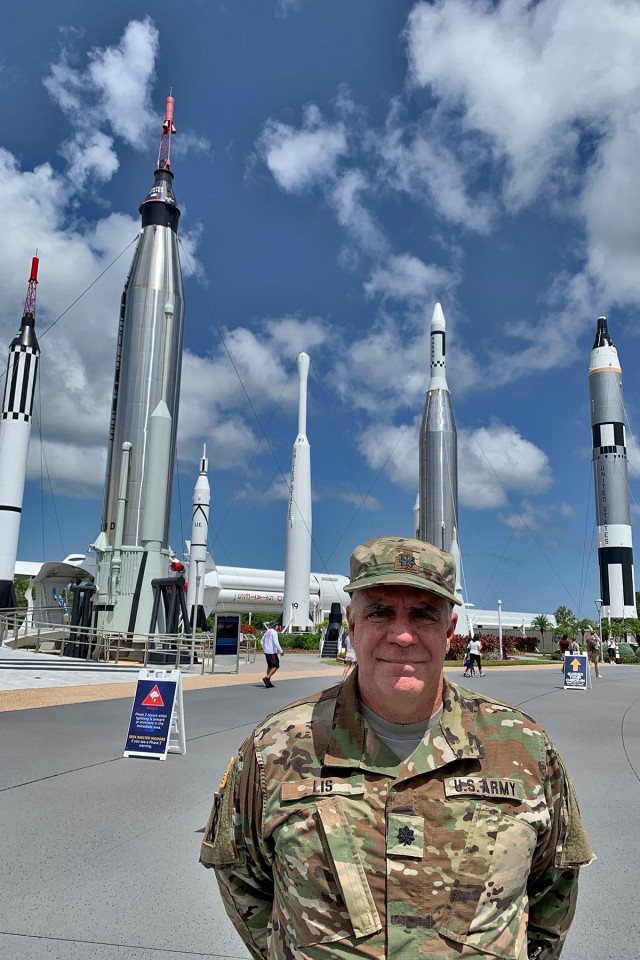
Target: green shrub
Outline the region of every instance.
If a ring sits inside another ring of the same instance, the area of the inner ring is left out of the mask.
[[[619,643],[619,659],[621,663],[637,664],[637,659],[633,647],[626,643]]]
[[[280,634],[279,637],[283,650],[319,650],[319,639],[317,634]]]

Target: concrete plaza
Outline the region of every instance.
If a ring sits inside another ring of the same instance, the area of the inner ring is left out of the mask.
[[[261,684],[262,663],[243,667],[240,674],[209,678],[210,685],[193,690],[185,683],[187,756],[170,755],[166,762],[122,758],[134,684],[100,685],[100,699],[91,699],[91,684],[62,693],[85,701],[38,707],[46,690],[25,691],[18,710],[15,676],[4,694],[0,670],[0,796],[0,827],[4,841],[0,885],[0,957],[34,960],[180,960],[187,958],[246,958],[248,954],[224,914],[212,873],[198,865],[199,843],[214,791],[239,743],[264,715],[304,694],[333,684],[342,672],[308,656],[285,657],[273,691]],[[462,680],[460,670],[448,673],[454,680],[519,706],[546,727],[571,772],[598,860],[583,871],[578,909],[562,960],[639,960],[640,924],[636,893],[640,847],[636,826],[640,792],[640,666],[605,666],[590,691],[563,691],[560,668],[490,668],[483,679]]]

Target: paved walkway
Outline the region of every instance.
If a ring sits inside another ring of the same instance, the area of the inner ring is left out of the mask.
[[[342,671],[307,656],[285,656],[274,690],[266,690],[260,681],[260,664],[248,666],[243,674],[187,679],[186,685],[204,680],[215,686],[185,691],[187,756],[170,755],[166,762],[122,758],[134,684],[115,697],[35,709],[7,710],[0,719],[0,833],[3,838],[3,869],[0,873],[0,956],[20,960],[201,960],[245,960],[248,956],[225,915],[212,875],[197,864],[199,844],[213,794],[234,751],[253,726],[271,711],[307,693],[330,685]],[[583,873],[577,914],[561,960],[638,960],[640,956],[640,922],[637,907],[638,845],[636,824],[640,795],[640,666],[603,667],[603,678],[588,692],[563,691],[559,669],[488,670],[486,678],[463,681],[468,686],[519,706],[544,724],[569,767],[598,859]],[[54,689],[56,694],[104,689],[116,692],[120,685],[103,683]],[[18,694],[40,697],[46,690],[1,691],[0,700]]]
[[[0,646],[0,713],[6,711],[119,698],[132,697],[140,664],[121,664],[116,667],[105,664],[86,665],[86,661],[26,651],[16,651]],[[212,675],[208,664],[203,675],[201,665],[196,665],[193,669],[183,668],[183,686],[185,690],[232,686],[260,682],[266,668],[263,655],[259,652],[254,662],[241,662],[238,674],[230,671],[235,668],[235,659],[227,670],[223,658],[216,659],[216,672]],[[315,654],[290,654],[281,657],[281,667],[276,678],[277,683],[287,679],[314,677],[341,677],[343,666],[330,666],[321,662]]]

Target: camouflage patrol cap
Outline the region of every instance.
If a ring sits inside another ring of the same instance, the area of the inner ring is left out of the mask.
[[[350,581],[343,589],[348,593],[371,587],[385,585],[405,585],[428,591],[457,604],[462,602],[455,597],[456,575],[455,561],[451,555],[424,541],[399,537],[379,537],[359,546],[353,551],[350,561]]]

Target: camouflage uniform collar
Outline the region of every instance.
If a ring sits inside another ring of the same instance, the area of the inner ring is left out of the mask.
[[[435,770],[459,759],[483,758],[484,752],[482,744],[474,732],[474,717],[477,710],[477,700],[465,697],[466,691],[445,680],[443,687],[443,710],[440,718],[423,741],[405,763],[401,764],[387,746],[378,739],[366,723],[359,707],[357,679],[359,670],[355,667],[338,690],[331,729],[324,757],[324,766],[360,769],[373,772],[389,773],[391,768],[397,768],[398,778],[405,779],[428,770]]]

